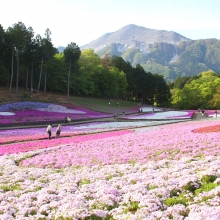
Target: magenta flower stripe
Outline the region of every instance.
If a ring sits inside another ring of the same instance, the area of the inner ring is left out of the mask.
[[[95,164],[113,164],[118,163],[123,164],[133,160],[141,163],[145,163],[152,159],[156,160],[169,159],[176,160],[181,159],[185,154],[195,157],[217,155],[220,150],[220,147],[217,133],[196,133],[192,132],[194,129],[205,126],[211,122],[203,122],[199,123],[195,122],[184,122],[182,123],[161,126],[155,130],[144,131],[144,127],[142,132],[125,134],[122,139],[120,136],[109,137],[108,140],[94,139],[88,142],[81,142],[77,144],[73,139],[74,144],[69,143],[68,146],[63,146],[62,148],[53,150],[28,159],[22,162],[22,165],[28,166],[31,165],[41,167],[51,167],[52,165],[55,167],[65,167],[71,165],[78,166],[78,165],[82,166],[87,165],[91,166]],[[213,121],[212,124],[220,123]],[[88,136],[85,137],[89,140]],[[46,160],[42,158],[47,158]]]
[[[39,149],[46,148],[63,145],[64,144],[74,144],[91,140],[106,138],[113,136],[118,136],[123,135],[127,133],[131,133],[133,131],[129,130],[125,131],[121,130],[123,131],[114,132],[110,132],[102,133],[91,135],[80,136],[67,138],[62,139],[62,138],[53,139],[49,140],[33,141],[21,143],[10,144],[3,146],[0,147],[0,155],[17,153],[31,151]]]

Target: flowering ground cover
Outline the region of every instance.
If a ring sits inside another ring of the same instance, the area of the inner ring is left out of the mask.
[[[194,132],[197,133],[201,133],[216,132],[220,132],[220,122],[219,124],[205,127],[195,129]]]
[[[162,121],[164,122],[156,121],[145,121],[129,122],[125,121],[127,122],[96,122],[84,124],[74,125],[70,125],[62,126],[61,131],[61,137],[70,137],[78,135],[82,135],[107,131],[114,131],[124,129],[140,127],[157,125],[166,123],[173,123],[173,121]],[[42,127],[38,128],[24,128],[5,130],[0,130],[0,144],[5,144],[17,142],[32,141],[36,141],[43,140],[48,138],[48,134],[46,132],[46,128]],[[52,139],[55,138],[55,133],[56,127],[52,127]],[[180,122],[177,119],[176,122]]]
[[[24,143],[10,144],[0,148],[4,148],[4,154],[0,158],[0,219],[82,219],[112,219],[130,219],[137,220],[142,219],[159,220],[172,219],[201,220],[206,219],[215,220],[220,219],[220,161],[219,150],[220,146],[217,132],[195,133],[196,129],[220,125],[220,120],[214,119],[184,122],[146,127],[131,126],[131,130],[118,130],[97,134],[89,134],[75,137],[61,138],[62,142],[56,143],[57,139],[40,141],[31,147],[24,145],[19,145]],[[92,124],[90,128],[106,131],[107,123]],[[12,145],[19,146],[15,150],[16,154],[10,154]],[[66,138],[68,143],[63,142]]]
[[[217,156],[220,150],[219,141],[217,137],[218,133],[207,133],[203,134],[191,132],[194,130],[212,124],[214,125],[220,122],[214,121],[213,122],[205,121],[203,123],[189,122],[174,124],[160,126],[155,129],[149,130],[145,133],[143,128],[142,132],[134,133],[129,133],[128,135],[124,135],[121,139],[114,137],[106,139],[107,138],[101,140],[96,138],[96,142],[93,138],[92,143],[81,141],[80,146],[76,147],[74,139],[72,139],[73,144],[64,145],[63,147],[25,160],[22,164],[24,165],[26,160],[28,165],[31,165],[41,167],[49,167],[53,166],[61,168],[63,164],[78,166],[90,166],[96,164],[102,164],[127,163],[132,160],[144,163],[153,158],[155,160],[167,159],[178,160],[185,154],[189,154],[194,157],[208,156],[212,155]],[[82,139],[89,140],[89,135]],[[23,144],[19,145],[18,150],[23,146]],[[25,150],[29,144],[25,146]],[[16,144],[11,146],[18,146]],[[41,164],[40,161],[44,161]],[[84,163],[81,161],[87,161]]]
[[[0,120],[1,124],[21,123],[30,122],[52,121],[63,120],[67,116],[71,117],[71,119],[75,121],[85,119],[97,118],[102,117],[107,117],[111,115],[102,113],[83,108],[73,104],[62,104],[56,105],[51,103],[31,102],[17,102],[1,105],[0,106]]]
[[[195,111],[196,110],[192,110],[176,111],[167,111],[163,112],[162,109],[157,109],[159,110],[155,110],[155,112],[149,113],[143,113],[139,115],[131,116],[133,115],[128,116],[124,116],[124,118],[131,119],[155,119],[153,120],[160,119],[191,119]]]

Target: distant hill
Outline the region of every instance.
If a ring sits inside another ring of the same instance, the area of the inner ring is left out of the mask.
[[[56,49],[58,49],[59,53],[62,53],[65,48],[66,47],[60,46]]]
[[[91,48],[101,57],[106,54],[121,56],[125,61],[129,61],[133,67],[140,63],[146,71],[163,75],[167,82],[174,80],[179,76],[193,76],[203,71],[212,70],[219,73],[220,67],[220,41],[216,39],[192,40],[172,31],[158,30],[151,29],[131,24],[111,33],[107,33],[95,40],[81,47],[81,50]]]

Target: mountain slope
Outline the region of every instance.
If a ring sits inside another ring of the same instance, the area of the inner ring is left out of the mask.
[[[147,73],[148,72],[155,73],[163,75],[166,81],[173,81],[179,76],[193,76],[203,71],[212,70],[216,72],[220,72],[220,40],[215,39],[195,40],[191,40],[177,33],[172,31],[158,30],[150,29],[132,24],[130,24],[114,32],[105,34],[92,42],[81,47],[81,50],[91,48],[101,57],[108,53],[112,56],[113,55],[121,56],[126,61],[130,62],[132,66],[136,66],[137,64],[141,64]]]

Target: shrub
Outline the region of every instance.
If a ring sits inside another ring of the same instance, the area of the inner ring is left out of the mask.
[[[186,206],[187,204],[187,200],[182,193],[181,195],[180,193],[179,197],[171,198],[167,198],[164,202],[165,205],[169,206],[173,206],[177,204],[182,204]]]

